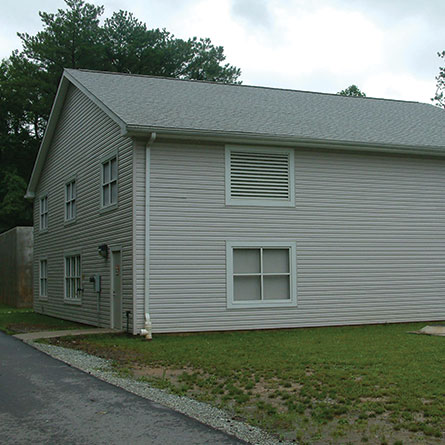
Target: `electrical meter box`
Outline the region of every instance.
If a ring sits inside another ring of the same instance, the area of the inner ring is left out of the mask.
[[[94,274],[94,275],[90,277],[89,281],[93,283],[94,283],[94,288],[95,292],[101,292],[101,275],[99,274]]]

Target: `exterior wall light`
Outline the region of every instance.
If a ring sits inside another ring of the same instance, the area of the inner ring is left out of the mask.
[[[99,255],[106,259],[108,258],[108,248],[107,244],[103,244],[98,246],[98,251]]]

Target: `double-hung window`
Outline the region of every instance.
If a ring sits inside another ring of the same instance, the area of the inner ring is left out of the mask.
[[[112,206],[117,205],[118,197],[118,171],[117,156],[113,156],[102,163],[102,174],[101,197],[101,207],[103,208]]]
[[[296,305],[296,247],[294,242],[258,242],[228,241],[227,246],[227,307],[232,308],[238,308],[284,306]]]
[[[48,278],[47,261],[46,259],[42,259],[40,260],[39,269],[39,297],[43,299],[48,297],[48,292],[47,294],[48,285]]]
[[[40,207],[39,211],[40,217],[40,231],[44,231],[48,229],[48,198],[46,194],[45,196],[41,197],[40,200]]]
[[[73,179],[65,184],[65,221],[72,221],[76,219],[76,212],[77,214],[76,205],[76,200],[77,194],[76,181],[77,180]]]
[[[69,301],[73,301],[80,300],[81,292],[82,292],[81,285],[81,259],[80,255],[71,255],[69,256],[65,256],[65,300]]]
[[[274,148],[226,146],[225,161],[226,205],[256,206],[295,206],[294,157],[294,150],[284,148]]]

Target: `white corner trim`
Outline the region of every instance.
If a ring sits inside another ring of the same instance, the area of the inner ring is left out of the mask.
[[[146,144],[145,161],[145,271],[144,290],[145,302],[144,300],[145,320],[144,329],[141,330],[141,334],[146,336],[147,339],[151,339],[151,329],[152,325],[149,308],[149,287],[150,265],[149,261],[150,257],[150,173],[151,149],[156,139],[156,133],[152,133]]]
[[[135,153],[136,149],[137,150],[135,141],[133,141],[133,149],[132,154],[133,158],[132,173],[132,211],[133,215],[132,222],[132,256],[133,296],[133,302],[132,306],[133,314],[133,328],[132,332],[135,336],[137,333],[136,325],[137,315],[137,303],[136,305],[137,297],[137,258],[136,249],[137,245],[136,232],[137,223],[136,204],[136,199],[137,191],[136,193],[137,182],[136,173],[137,159]]]

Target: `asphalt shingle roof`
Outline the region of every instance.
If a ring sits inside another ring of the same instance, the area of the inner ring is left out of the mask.
[[[114,113],[127,125],[145,128],[157,128],[223,132],[260,136],[289,137],[302,139],[387,145],[429,147],[445,147],[445,110],[424,103],[368,98],[357,98],[328,94],[270,88],[231,85],[208,82],[190,81],[146,76],[76,70],[66,70],[71,76]]]

